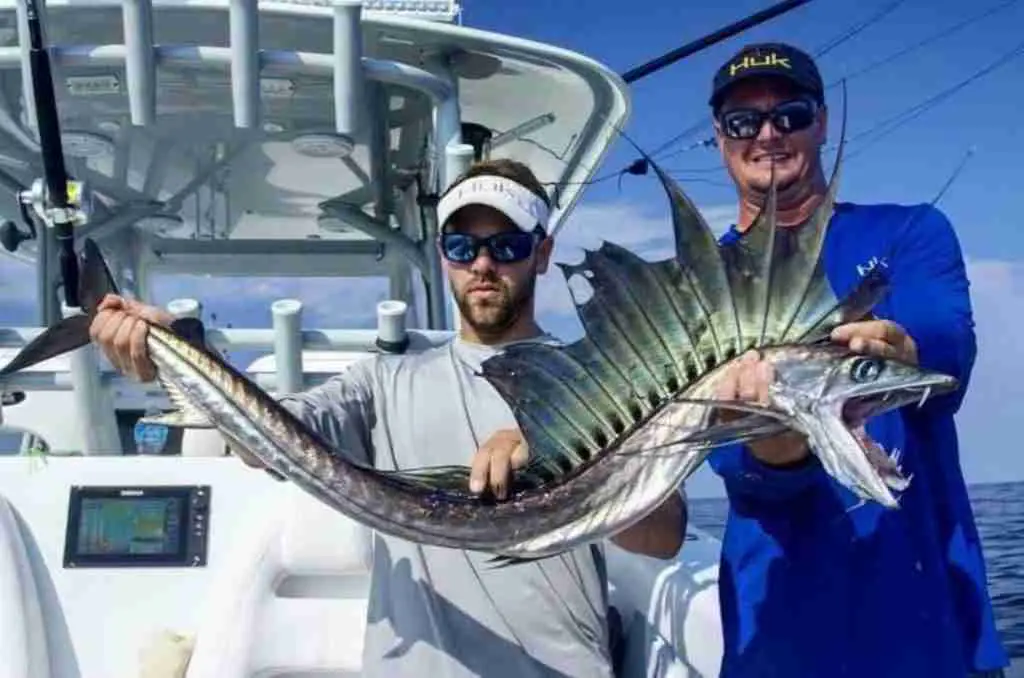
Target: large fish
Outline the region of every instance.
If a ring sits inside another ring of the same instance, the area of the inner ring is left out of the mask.
[[[587,336],[567,346],[517,345],[484,363],[482,373],[511,405],[531,453],[528,467],[516,472],[508,498],[501,501],[468,492],[468,467],[458,466],[387,472],[350,462],[214,352],[191,344],[171,329],[151,325],[146,344],[162,385],[178,409],[156,419],[172,426],[215,427],[235,446],[243,448],[323,502],[375,530],[423,544],[490,552],[503,562],[541,558],[602,539],[637,522],[667,498],[701,464],[715,445],[752,440],[793,428],[806,434],[827,472],[862,497],[896,507],[894,493],[907,485],[895,460],[866,438],[862,424],[870,416],[956,387],[953,378],[889,360],[860,356],[826,342],[831,327],[866,315],[886,286],[878,269],[843,302],[836,300],[819,263],[835,194],[838,171],[833,174],[827,196],[808,223],[797,229],[775,229],[774,190],[757,222],[738,243],[720,249],[710,229],[677,185],[654,165],[671,203],[677,256],[652,264],[609,242],[587,254],[582,264],[563,267],[567,276],[582,275],[594,290],[591,299],[576,306]],[[1,377],[89,342],[88,327],[103,294],[116,291],[97,245],[85,241],[80,292],[85,314],[63,320],[28,345],[0,373]],[[747,349],[757,349],[776,369],[769,406],[723,404],[742,413],[739,418],[717,424],[712,418],[715,388],[728,365]]]

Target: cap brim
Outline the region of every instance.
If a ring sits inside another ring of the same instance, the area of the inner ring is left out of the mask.
[[[525,231],[532,231],[537,225],[537,220],[526,210],[521,208],[515,203],[502,200],[499,196],[485,195],[476,195],[471,199],[460,201],[453,201],[448,207],[447,213],[442,213],[439,205],[438,223],[443,225],[462,208],[473,205],[481,205],[491,207],[511,220],[516,226]]]
[[[481,205],[491,207],[507,217],[521,230],[532,231],[538,226],[546,230],[550,210],[541,198],[517,183],[507,179],[488,176],[481,176],[466,180],[442,197],[438,204],[437,215],[439,225],[444,226],[458,210],[471,205]]]

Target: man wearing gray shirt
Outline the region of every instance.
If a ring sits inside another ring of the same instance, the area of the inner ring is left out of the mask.
[[[509,159],[478,163],[448,189],[438,204],[439,248],[459,312],[461,329],[451,342],[415,355],[377,355],[357,363],[317,388],[280,398],[282,403],[339,450],[383,470],[471,463],[470,490],[504,497],[511,475],[528,457],[510,407],[478,372],[482,362],[511,343],[526,341],[556,342],[535,322],[534,293],[537,276],[546,272],[553,243],[546,230],[551,203],[530,169]],[[502,568],[487,567],[487,554],[426,546],[380,534],[376,535],[362,675],[386,677],[612,677],[607,617],[606,578],[602,548],[585,546],[549,559]],[[145,349],[145,320],[170,324],[167,312],[118,297],[105,299],[90,331],[117,369],[146,382],[156,376]],[[675,494],[645,519],[612,538],[623,549],[660,558],[673,558],[682,544],[686,518],[681,495]],[[261,463],[241,450],[232,450],[252,467]]]

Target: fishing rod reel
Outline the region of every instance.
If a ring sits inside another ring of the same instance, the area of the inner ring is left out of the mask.
[[[44,179],[36,179],[30,189],[19,191],[15,196],[24,222],[28,232],[9,219],[0,222],[0,244],[7,252],[15,253],[23,242],[39,238],[35,222],[26,209],[31,208],[37,218],[49,228],[56,228],[58,223],[69,224],[72,228],[85,225],[93,214],[94,198],[92,192],[84,181],[68,180],[66,184],[66,206],[57,206],[49,199],[47,185]]]
[[[65,183],[65,195],[63,200],[53,201],[46,179],[39,178],[34,181],[31,188],[20,192],[19,197],[21,204],[32,207],[36,215],[48,228],[56,228],[58,224],[76,227],[86,224],[93,211],[93,194],[85,182],[68,178]]]

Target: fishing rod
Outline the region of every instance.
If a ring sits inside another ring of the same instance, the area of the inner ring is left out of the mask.
[[[65,167],[58,112],[48,51],[43,42],[40,12],[36,0],[19,0],[24,2],[30,43],[29,56],[33,99],[43,167],[43,180],[35,182],[32,189],[21,194],[21,202],[32,204],[40,218],[53,229],[59,249],[59,262],[65,302],[69,308],[81,307],[78,292],[78,260],[74,248],[74,226],[84,216],[81,210],[84,193],[83,183],[70,180]]]
[[[726,26],[714,32],[690,42],[663,55],[638,66],[626,72],[621,76],[626,83],[632,83],[682,59],[746,30],[806,4],[812,0],[786,0]]]

